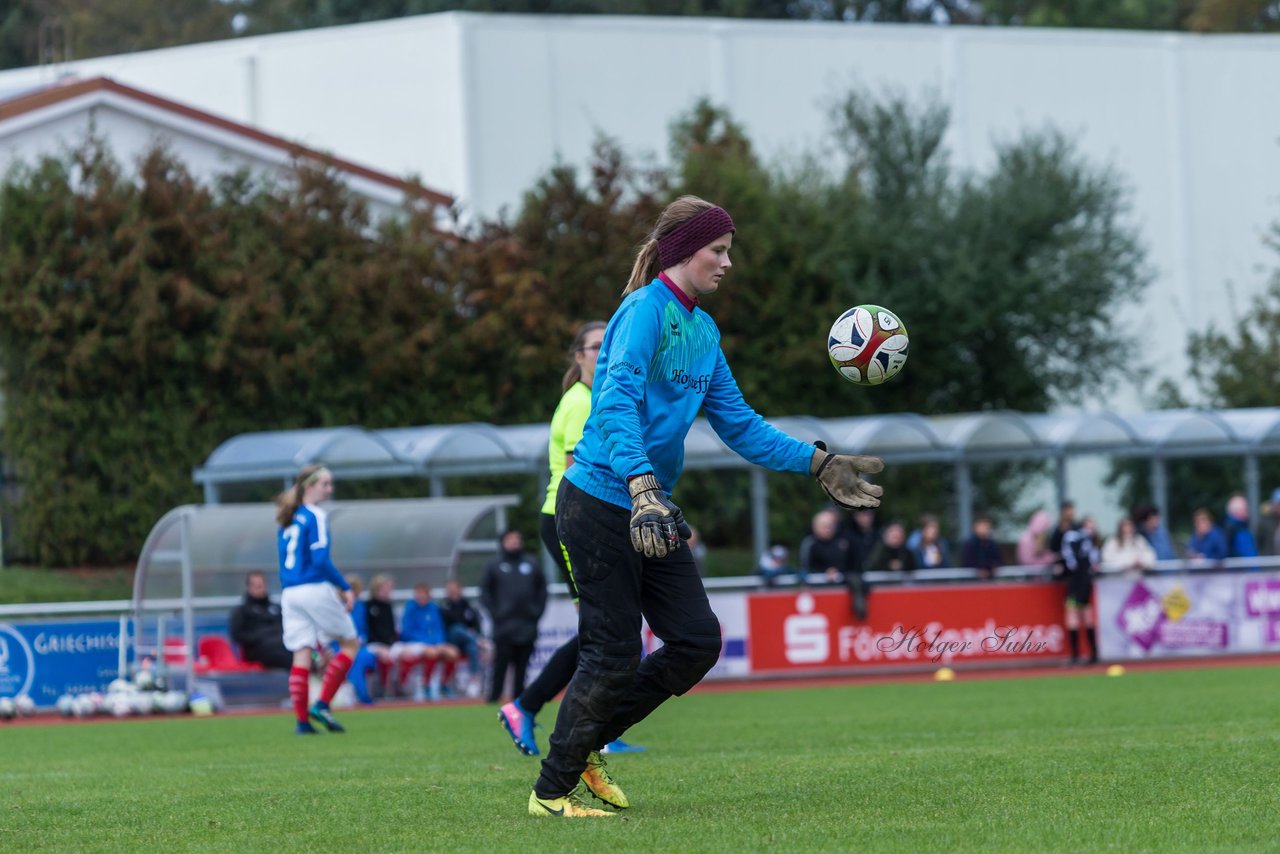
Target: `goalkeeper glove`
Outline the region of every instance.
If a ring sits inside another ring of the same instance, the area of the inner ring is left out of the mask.
[[[811,461],[810,471],[833,501],[840,506],[847,509],[873,508],[879,506],[884,487],[867,482],[859,475],[879,473],[884,467],[883,461],[877,457],[828,453],[823,442],[817,442]]]
[[[680,509],[663,493],[655,475],[647,474],[629,480],[628,487],[632,502],[632,513],[630,523],[630,534],[633,547],[647,556],[660,558],[677,549],[680,544],[680,528],[688,529]]]

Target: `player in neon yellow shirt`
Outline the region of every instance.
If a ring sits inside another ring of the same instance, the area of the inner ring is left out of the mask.
[[[551,420],[549,446],[550,480],[540,519],[540,536],[549,553],[553,556],[575,602],[578,597],[566,555],[557,536],[555,526],[555,507],[557,490],[565,472],[573,463],[573,452],[589,415],[596,360],[606,325],[599,320],[582,325],[578,331],[570,350],[570,365],[563,379],[563,395]],[[499,719],[519,751],[531,757],[539,754],[534,732],[535,718],[543,706],[567,686],[577,666],[578,640],[576,635],[553,654],[540,674],[519,696],[500,708]],[[625,752],[645,749],[616,740],[607,746],[607,752]]]

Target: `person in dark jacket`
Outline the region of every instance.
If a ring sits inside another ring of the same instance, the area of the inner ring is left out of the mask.
[[[292,667],[293,654],[286,649],[283,642],[282,616],[280,606],[272,602],[269,597],[265,573],[251,570],[246,576],[243,602],[231,611],[229,622],[230,639],[240,648],[242,658],[247,661],[260,663],[270,668],[287,670]]]
[[[863,573],[870,568],[871,557],[880,544],[881,537],[877,524],[874,509],[864,508],[855,511],[847,517],[839,535],[849,542],[848,562],[844,575],[845,584],[849,588],[851,613],[859,620],[863,621],[867,619],[870,588]]]
[[[978,578],[989,579],[994,575],[994,570],[1004,563],[999,545],[992,537],[992,521],[989,516],[979,515],[972,523],[972,535],[962,544],[961,565],[978,570]]]
[[[892,521],[884,528],[881,541],[872,553],[867,564],[867,570],[882,572],[912,572],[917,568],[914,555],[911,549],[906,546],[906,533],[904,525],[898,521]]]
[[[852,543],[840,530],[840,513],[833,509],[824,509],[815,515],[811,523],[811,533],[802,540],[799,551],[799,568],[802,582],[807,574],[823,575],[826,581],[840,582],[850,568]]]
[[[394,685],[398,687],[399,682],[393,682],[391,677],[396,658],[392,651],[399,639],[393,600],[395,585],[394,579],[390,575],[380,574],[374,576],[370,584],[370,595],[364,606],[365,647],[377,661],[378,684],[380,693],[385,696],[390,695]]]
[[[519,696],[524,689],[527,666],[533,652],[537,634],[537,625],[545,608],[547,596],[547,581],[541,568],[524,549],[523,534],[513,529],[505,532],[501,539],[501,554],[486,567],[481,589],[481,604],[490,615],[494,648],[493,678],[487,700],[495,704],[501,696],[509,667],[515,672],[511,696]]]
[[[446,598],[438,604],[445,626],[447,641],[458,648],[467,659],[469,679],[468,693],[475,691],[474,696],[478,696],[480,677],[480,658],[479,645],[482,634],[480,613],[463,594],[462,587],[458,579],[450,579],[446,584]]]

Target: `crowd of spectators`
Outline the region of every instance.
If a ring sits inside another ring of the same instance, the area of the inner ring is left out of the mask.
[[[855,613],[865,620],[867,591],[866,572],[901,573],[909,579],[922,569],[971,569],[977,579],[993,579],[1001,567],[1019,567],[1023,575],[1062,576],[1070,556],[1063,550],[1081,552],[1083,536],[1098,555],[1088,573],[1138,575],[1156,570],[1180,568],[1209,569],[1227,559],[1280,554],[1280,487],[1260,509],[1260,522],[1251,530],[1249,502],[1243,494],[1234,494],[1225,502],[1220,520],[1207,508],[1197,508],[1190,521],[1192,533],[1180,550],[1156,507],[1142,503],[1119,520],[1114,531],[1103,537],[1093,516],[1078,517],[1074,502],[1066,501],[1058,508],[1057,518],[1043,508],[1033,511],[1016,540],[1006,545],[995,540],[993,519],[984,513],[975,516],[968,535],[955,550],[946,537],[937,514],[923,514],[910,532],[902,520],[890,518],[882,524],[873,510],[848,513],[830,506],[817,512],[793,559],[791,547],[781,542],[770,546],[760,557],[756,568],[764,586],[834,583],[848,584]]]

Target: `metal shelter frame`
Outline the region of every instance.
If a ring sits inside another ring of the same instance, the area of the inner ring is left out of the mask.
[[[963,537],[969,531],[975,500],[971,467],[985,463],[1019,460],[1045,460],[1053,462],[1055,491],[1060,502],[1069,494],[1066,461],[1072,457],[1094,455],[1149,458],[1154,504],[1168,517],[1167,461],[1182,458],[1236,456],[1242,459],[1244,491],[1255,514],[1262,494],[1258,457],[1280,454],[1280,407],[1225,410],[1178,409],[1123,415],[1109,412],[1032,414],[998,411],[926,417],[908,413],[832,419],[797,416],[768,419],[778,428],[804,441],[823,440],[832,451],[878,455],[891,465],[935,463],[953,466],[957,498],[957,525]],[[415,476],[429,478],[432,496],[444,496],[446,477],[482,474],[529,474],[546,483],[548,424],[501,425],[471,423],[374,430],[354,426],[241,434],[222,443],[193,474],[210,504],[218,503],[223,484],[291,480],[303,465],[322,461],[343,477],[366,478]],[[728,450],[704,418],[697,420],[685,441],[685,469],[749,469],[752,506],[753,548],[758,555],[769,544],[767,473]]]
[[[183,505],[170,510],[153,526],[142,548],[135,573],[131,609],[138,632],[146,614],[179,612],[185,646],[186,685],[192,685],[196,654],[195,610],[235,600],[242,594],[244,575],[255,569],[274,579],[277,565],[275,507],[269,503]],[[473,497],[404,499],[327,502],[329,521],[341,534],[333,539],[334,562],[345,571],[389,575],[400,590],[422,581],[436,587],[455,574],[468,555],[485,560],[495,553],[497,537],[507,526],[507,509],[519,502],[515,495]],[[359,430],[343,433],[355,446],[360,442]]]

